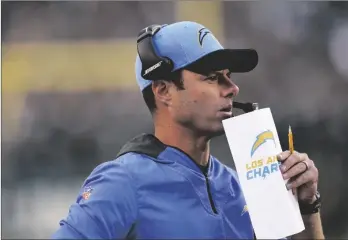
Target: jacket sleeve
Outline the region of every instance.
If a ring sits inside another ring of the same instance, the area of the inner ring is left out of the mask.
[[[59,229],[53,234],[52,239],[118,239],[126,237],[135,221],[137,216],[137,205],[136,190],[125,164],[118,160],[104,163],[97,167],[86,180],[81,189],[76,202],[70,208],[67,218],[61,221]]]

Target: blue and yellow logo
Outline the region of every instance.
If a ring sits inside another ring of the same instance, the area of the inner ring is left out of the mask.
[[[268,140],[273,140],[274,144],[276,145],[273,133],[271,130],[267,130],[261,133],[257,136],[255,141],[251,149],[251,157],[252,157],[256,150],[263,144]]]
[[[241,217],[242,216],[246,213],[248,212],[248,208],[247,205],[244,205],[244,207],[241,213]]]
[[[265,178],[270,174],[279,170],[279,164],[280,164],[277,159],[277,156],[268,156],[263,158],[257,159],[251,159],[251,162],[246,164],[246,171],[247,169],[246,176],[247,180],[250,180],[262,177],[263,178]],[[251,156],[252,158],[254,154],[265,142],[270,140],[274,142],[274,147],[276,147],[276,143],[275,141],[273,132],[271,130],[267,130],[257,135],[256,139],[251,148]]]

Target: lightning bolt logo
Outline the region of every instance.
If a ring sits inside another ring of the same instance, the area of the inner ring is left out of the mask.
[[[255,141],[251,149],[251,157],[252,157],[256,150],[263,144],[268,140],[273,140],[274,144],[276,145],[274,137],[273,132],[269,130],[267,130],[261,133],[257,136]]]
[[[247,205],[245,205],[241,213],[241,217],[242,216],[246,213],[248,212],[248,208]]]
[[[198,40],[201,47],[203,46],[203,41],[206,36],[211,33],[208,29],[204,28],[201,28],[198,33]]]

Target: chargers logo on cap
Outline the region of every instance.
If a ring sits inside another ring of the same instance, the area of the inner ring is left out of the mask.
[[[208,35],[206,34],[211,34],[211,32],[206,28],[201,28],[198,32],[198,40],[201,47],[203,46],[203,42],[204,38]]]

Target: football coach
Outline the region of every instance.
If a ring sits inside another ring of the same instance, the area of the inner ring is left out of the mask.
[[[138,36],[135,69],[136,80],[153,118],[154,134],[140,134],[125,144],[114,160],[103,163],[95,168],[87,178],[81,188],[75,203],[71,205],[67,217],[60,222],[60,228],[53,234],[52,239],[250,239],[255,237],[249,213],[245,211],[246,203],[235,171],[223,164],[210,153],[210,139],[224,134],[222,120],[232,117],[233,102],[239,91],[232,74],[248,72],[254,69],[259,61],[256,51],[251,49],[225,49],[214,36],[211,31],[198,23],[185,21],[166,25],[152,25],[142,30]],[[318,171],[313,161],[304,153],[286,151],[279,153],[280,168],[284,179],[290,179],[287,188],[297,190],[301,213],[305,224],[305,230],[290,238],[324,239],[320,216],[320,195],[317,189]]]

